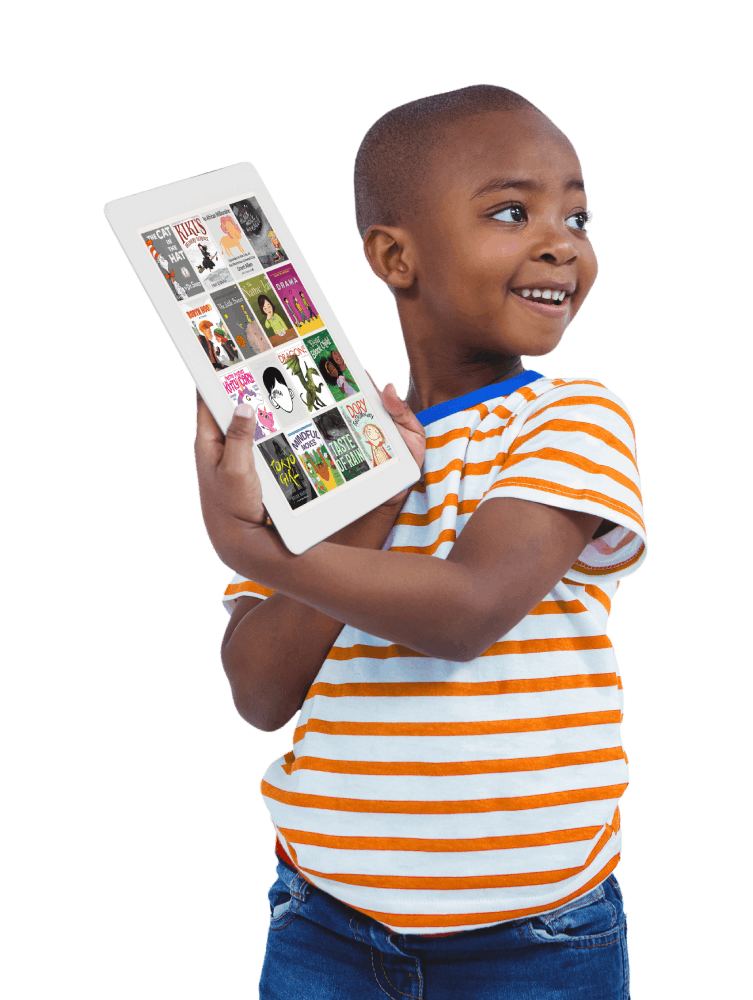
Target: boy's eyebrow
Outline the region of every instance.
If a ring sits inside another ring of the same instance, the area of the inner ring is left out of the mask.
[[[493,192],[512,188],[516,188],[526,190],[540,190],[542,185],[533,180],[518,178],[497,178],[488,182],[478,189],[472,196],[472,200]],[[567,191],[574,189],[585,191],[585,187],[583,181],[578,178],[571,178],[564,186],[564,190]]]

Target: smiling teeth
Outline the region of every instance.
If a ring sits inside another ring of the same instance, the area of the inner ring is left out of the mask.
[[[565,299],[566,293],[564,290],[560,291],[554,291],[550,289],[546,289],[542,290],[538,289],[523,289],[520,294],[525,298],[532,297],[536,299],[540,298],[547,299],[551,299],[556,302],[561,302]]]

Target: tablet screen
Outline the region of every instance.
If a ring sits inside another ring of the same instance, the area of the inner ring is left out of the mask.
[[[259,459],[265,463],[294,514],[311,502],[325,502],[332,491],[345,488],[355,479],[372,474],[394,458],[393,448],[360,385],[348,365],[348,348],[339,344],[328,330],[315,301],[273,229],[258,198],[251,194],[230,202],[210,205],[139,232],[145,248],[168,284],[185,324],[186,337],[196,337],[205,355],[207,370],[212,370],[234,405],[251,404],[256,412],[255,443]]]

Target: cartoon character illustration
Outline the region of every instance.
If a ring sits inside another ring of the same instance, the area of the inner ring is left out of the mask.
[[[338,486],[334,469],[324,447],[320,447],[313,451],[304,453],[304,457],[307,469],[314,483],[322,493],[330,491]]]
[[[219,240],[225,255],[232,259],[235,250],[242,254],[243,250],[241,242],[242,238],[242,231],[231,216],[223,216],[220,221],[220,227],[225,235]]]
[[[221,322],[213,329],[210,321],[206,319],[199,323],[199,327],[192,321],[192,328],[213,366],[217,370],[221,370],[235,363],[240,360],[236,346],[228,336]]]
[[[382,464],[390,459],[391,457],[384,446],[386,439],[383,433],[377,424],[373,423],[367,423],[361,429],[361,434],[372,449],[372,459],[375,466]]]
[[[260,294],[257,299],[258,305],[267,318],[264,323],[265,327],[271,330],[274,335],[282,336],[287,332],[288,327],[284,320],[277,313],[273,304],[266,294]]]
[[[269,230],[268,237],[276,251],[276,254],[271,263],[273,263],[287,259],[283,251],[279,240],[273,230]]]
[[[303,326],[304,323],[309,323],[316,319],[319,319],[319,315],[306,301],[306,297],[301,291],[301,297],[306,304],[309,314],[309,319],[305,318],[297,295],[292,296],[295,300],[295,306],[291,306],[287,295],[282,296],[286,308],[292,317],[296,326]],[[299,318],[296,318],[295,311],[297,309]]]
[[[296,326],[303,326],[304,321],[302,316],[300,320],[296,317],[295,310],[290,308],[290,300],[287,295],[283,295],[282,300],[285,304],[285,307],[293,318],[293,322],[294,322]]]
[[[216,265],[215,264],[216,254],[214,257],[210,254],[206,245],[198,244],[198,248],[202,254],[202,259],[201,263],[198,267],[198,272],[201,273],[206,270],[209,271],[213,270]]]
[[[319,392],[322,388],[322,383],[314,384],[314,370],[305,363],[306,369],[305,376],[297,355],[292,354],[286,359],[285,364],[289,371],[301,381],[305,392],[300,394],[300,398],[305,404],[310,412],[315,409],[324,408],[327,404],[319,397]]]
[[[270,400],[271,405],[277,409],[281,409],[288,413],[292,413],[294,401],[294,392],[288,385],[283,376],[275,367],[269,367],[264,370],[262,379]]]
[[[306,300],[306,295],[302,290],[301,295],[302,300],[303,298],[303,303],[309,311],[309,317],[313,317],[315,319],[319,319],[319,314],[313,306],[310,306]]]
[[[350,396],[359,391],[358,387],[354,381],[344,374],[346,369],[341,355],[337,351],[333,351],[330,355],[325,355],[319,359],[318,365],[320,372],[329,386],[338,386],[345,396]],[[340,360],[340,365],[334,360],[336,355]]]
[[[301,318],[301,325],[309,322],[303,314],[303,307],[298,300],[298,296],[294,294],[293,298],[295,299],[295,306],[299,313]]]
[[[146,239],[146,245],[154,260],[165,272],[165,278],[171,283],[174,294],[179,301],[184,299],[186,295],[185,291],[176,279],[174,269],[168,272],[169,264],[165,258],[155,247],[151,239]],[[185,277],[191,277],[184,266],[183,270]]]
[[[277,430],[274,415],[271,410],[266,410],[262,404],[259,404],[259,408],[256,412],[256,432],[254,435],[254,441],[257,441],[263,434],[261,428],[266,427],[270,434]]]

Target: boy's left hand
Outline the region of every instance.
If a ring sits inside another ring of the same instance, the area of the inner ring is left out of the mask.
[[[256,420],[253,407],[243,404],[237,407],[227,432],[224,436],[203,399],[198,395],[197,429],[195,452],[202,513],[211,542],[221,558],[236,544],[239,532],[263,526],[266,520],[266,512],[262,503],[261,486],[254,464],[253,440]]]

